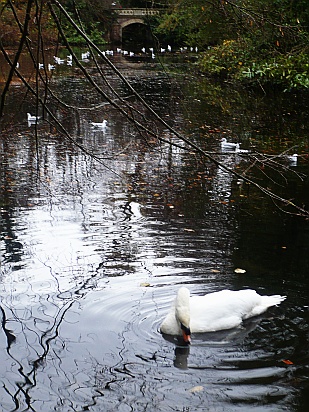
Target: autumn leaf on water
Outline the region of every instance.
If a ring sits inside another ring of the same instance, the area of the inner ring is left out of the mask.
[[[237,268],[233,271],[238,274],[242,274],[246,273],[246,270],[245,269]]]
[[[283,360],[282,361],[282,362],[288,365],[291,365],[295,364],[291,361],[287,359]]]
[[[193,393],[195,393],[203,391],[204,387],[203,389],[203,386],[195,386],[188,390],[188,392]]]

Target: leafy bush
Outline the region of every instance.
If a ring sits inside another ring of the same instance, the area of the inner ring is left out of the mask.
[[[88,24],[86,28],[86,33],[93,42],[97,44],[106,44],[106,42],[103,37],[104,33],[100,29],[100,23],[97,23],[93,22]],[[64,29],[66,37],[69,43],[76,45],[83,45],[86,43],[83,37],[76,32],[76,31],[71,25],[67,24]]]
[[[230,77],[237,74],[243,67],[244,63],[252,59],[251,43],[247,40],[225,40],[222,44],[208,49],[204,54],[203,58],[198,63],[200,69],[211,74],[215,74],[224,77]]]
[[[295,88],[309,88],[309,54],[305,51],[293,54],[286,55],[274,54],[265,49],[256,46],[251,39],[242,39],[240,40],[228,40],[217,46],[209,49],[198,63],[199,69],[210,74],[244,81],[264,83],[276,83],[288,90]]]
[[[239,75],[239,79],[248,79],[257,81],[277,83],[289,90],[295,88],[293,89],[309,88],[309,54],[302,53],[297,55],[281,56],[274,58],[269,62],[265,62],[253,63],[245,68]]]

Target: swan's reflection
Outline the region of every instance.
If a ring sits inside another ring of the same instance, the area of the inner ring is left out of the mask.
[[[179,346],[175,348],[175,355],[174,362],[174,366],[179,369],[187,369],[188,367],[188,357],[190,350],[190,346],[188,345],[184,346]]]
[[[163,334],[164,339],[174,344],[175,344],[175,349],[174,366],[180,369],[187,369],[188,367],[188,358],[190,351],[190,345],[185,342],[182,337],[178,336]]]
[[[243,325],[240,327],[227,330],[197,334],[193,335],[193,339],[195,343],[195,346],[213,348],[220,346],[221,347],[225,345],[233,345],[240,346],[250,334],[264,318],[271,317],[271,313],[268,317],[264,313],[264,316],[255,317],[244,321]],[[175,355],[173,363],[176,368],[181,369],[188,369],[188,359],[190,352],[190,346],[184,341],[182,337],[164,334],[161,335],[168,341],[175,345]]]

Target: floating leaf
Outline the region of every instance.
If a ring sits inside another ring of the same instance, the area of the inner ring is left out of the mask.
[[[188,390],[188,392],[193,393],[195,393],[203,391],[204,387],[203,389],[203,386],[195,386]]]
[[[246,270],[245,269],[237,268],[233,271],[238,274],[242,274],[246,273]]]
[[[282,361],[282,362],[288,365],[291,365],[295,364],[291,361],[287,359],[283,360]]]

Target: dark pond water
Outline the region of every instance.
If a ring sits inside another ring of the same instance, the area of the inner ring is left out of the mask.
[[[22,87],[16,86],[8,99],[5,121],[2,125],[0,183],[1,199],[0,242],[1,258],[1,327],[0,338],[1,376],[0,403],[2,411],[249,411],[307,411],[309,406],[308,391],[308,307],[309,229],[307,220],[286,215],[255,188],[226,173],[216,165],[163,142],[145,140],[116,110],[104,105],[92,111],[81,110],[69,116],[56,105],[53,110],[77,141],[102,158],[104,163],[98,162],[63,138],[47,120],[39,122],[37,138],[34,125],[27,125],[26,112],[35,112],[35,103],[29,98],[22,98]],[[305,97],[260,90],[255,93],[212,83],[201,77],[176,75],[176,82],[152,62],[146,67],[137,60],[128,59],[120,62],[136,89],[180,132],[216,155],[225,165],[242,170],[250,165],[246,156],[220,152],[221,137],[241,142],[243,148],[273,154],[292,148],[300,155],[297,166],[285,164],[290,183],[278,188],[280,194],[308,206],[308,127],[307,123],[308,101]],[[191,347],[184,347],[176,340],[165,340],[158,330],[178,287],[184,283],[193,294],[203,294],[219,290],[253,288],[262,294],[287,294],[287,301],[262,316],[246,322],[241,329],[193,335]],[[80,76],[61,68],[60,74],[54,73],[54,89],[67,103],[84,106],[100,100]],[[102,121],[103,117],[109,121],[105,131],[92,128],[88,121]],[[259,182],[272,186],[272,179],[253,171]],[[173,139],[167,129],[158,125],[158,131],[166,140]],[[130,95],[112,76],[110,80],[119,92]],[[244,274],[234,273],[235,268],[246,269]]]

